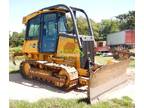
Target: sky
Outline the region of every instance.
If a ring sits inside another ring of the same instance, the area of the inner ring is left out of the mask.
[[[90,18],[94,20],[95,22],[99,22],[103,19],[111,19],[120,14],[127,13],[128,11],[135,10],[134,6],[134,0],[10,0],[9,6],[9,31],[13,32],[14,31],[21,32],[25,27],[26,26],[22,24],[22,18],[30,13],[31,13],[45,7],[47,7],[58,4],[67,4],[65,5],[81,8],[85,10],[89,17]]]

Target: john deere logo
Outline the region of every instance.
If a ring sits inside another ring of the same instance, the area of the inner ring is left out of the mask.
[[[80,49],[75,46],[75,43],[69,42],[68,42],[64,45],[63,49],[59,52],[62,54],[68,53],[71,54],[80,54],[81,57],[85,56],[84,55],[84,54]]]
[[[69,42],[65,44],[64,49],[63,48],[64,53],[73,53],[75,49],[75,44],[70,42]]]

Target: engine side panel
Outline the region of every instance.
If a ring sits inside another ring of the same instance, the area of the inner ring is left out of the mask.
[[[80,51],[77,40],[76,38],[67,36],[60,35],[59,38],[57,50],[57,57],[64,58],[70,61],[70,60],[73,61],[74,61],[74,63],[75,67],[80,68]]]

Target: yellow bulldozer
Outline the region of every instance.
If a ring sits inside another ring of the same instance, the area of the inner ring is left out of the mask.
[[[94,36],[91,24],[87,14],[84,10],[62,4],[59,4],[41,9],[28,15],[23,18],[23,22],[26,26],[25,40],[23,46],[21,54],[14,54],[13,59],[17,56],[24,55],[26,59],[21,63],[20,68],[21,73],[25,78],[32,79],[41,80],[47,82],[56,87],[66,90],[68,90],[78,86],[88,86],[88,98],[92,104],[95,101],[96,97],[110,89],[115,86],[125,81],[126,79],[125,75],[127,66],[128,66],[129,60],[122,61],[120,62],[107,65],[98,65],[94,63],[95,49],[94,51],[95,43]],[[79,34],[77,19],[77,12],[83,13],[85,15],[88,27],[87,31],[88,35],[83,35]],[[72,23],[72,27],[68,29],[67,21],[68,23],[67,16],[71,19]]]

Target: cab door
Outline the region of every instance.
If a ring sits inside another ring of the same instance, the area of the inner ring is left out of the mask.
[[[42,23],[41,32],[40,47],[41,45],[40,50],[40,52],[48,52],[52,53],[56,52],[57,44],[58,36],[57,21],[57,14],[55,13],[49,13],[47,14],[43,14],[42,17]]]

